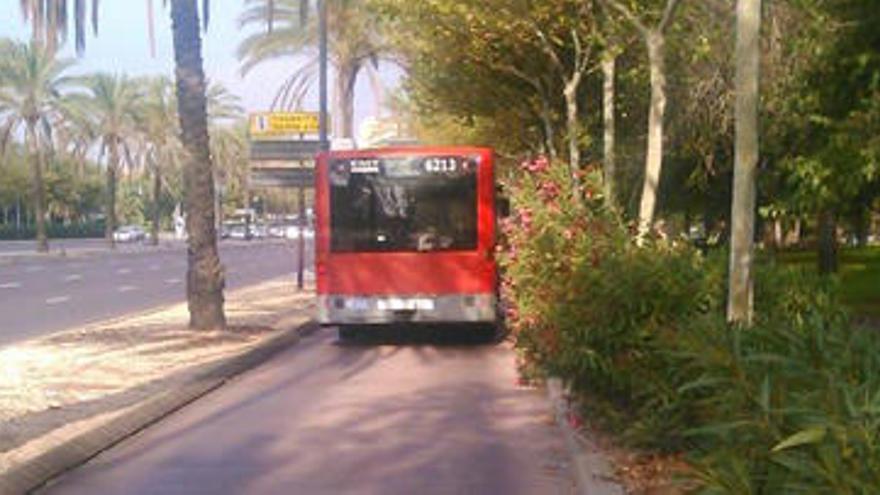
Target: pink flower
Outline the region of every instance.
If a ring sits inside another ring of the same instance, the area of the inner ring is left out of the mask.
[[[570,228],[566,228],[563,233],[563,237],[567,240],[572,240],[574,237],[574,233],[572,229]]]
[[[525,230],[529,230],[531,226],[533,218],[531,210],[527,208],[523,208],[519,210],[520,223]]]
[[[573,411],[568,411],[568,421],[570,426],[575,430],[579,430],[583,425],[583,421],[578,414]]]
[[[519,313],[517,309],[514,307],[508,307],[506,311],[506,315],[508,319],[512,321],[516,321],[519,317]]]
[[[550,164],[546,157],[541,156],[531,161],[527,161],[522,164],[522,167],[527,171],[533,173],[542,173],[549,169]]]
[[[560,189],[559,185],[553,182],[543,182],[540,187],[540,191],[546,200],[550,200],[555,199],[559,195]]]

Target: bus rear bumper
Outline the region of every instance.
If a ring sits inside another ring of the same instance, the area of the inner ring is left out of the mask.
[[[324,325],[374,324],[409,322],[440,323],[494,323],[497,317],[495,294],[466,294],[464,295],[376,296],[318,295],[318,322]]]

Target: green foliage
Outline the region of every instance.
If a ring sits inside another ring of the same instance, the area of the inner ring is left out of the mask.
[[[693,469],[687,474],[699,481],[703,493],[870,493],[880,482],[880,334],[855,328],[840,304],[834,282],[799,269],[763,263],[757,269],[756,321],[750,329],[730,327],[724,318],[726,255],[703,256],[690,247],[656,237],[641,249],[630,242],[628,227],[617,220],[596,195],[597,178],[589,174],[583,178],[584,189],[576,193],[562,168],[540,161],[526,163],[519,177],[509,183],[516,214],[505,224],[506,240],[504,293],[511,303],[509,315],[526,371],[559,375],[568,382],[590,415],[635,446],[687,453]]]
[[[490,143],[503,154],[518,154],[541,142],[543,149],[563,149],[563,143],[570,133],[576,133],[579,141],[588,142],[590,137],[583,130],[599,120],[596,114],[583,115],[576,129],[567,129],[564,87],[587,57],[589,69],[599,63],[599,47],[595,5],[589,2],[566,0],[535,2],[493,0],[485,1],[432,0],[417,2],[402,0],[371,0],[370,4],[387,18],[389,43],[408,66],[405,84],[411,109],[430,140],[460,138],[475,142]],[[581,104],[585,103],[589,85],[599,81],[596,72],[584,68],[577,93]]]
[[[783,269],[767,265],[759,277],[756,299],[760,319],[751,329],[730,329],[719,319],[704,318],[700,325],[693,325],[669,351],[688,380],[681,385],[682,399],[694,415],[687,437],[694,443],[694,464],[709,493],[789,493],[805,490],[812,493],[871,493],[880,483],[880,450],[877,446],[880,431],[880,335],[851,326],[836,297],[836,288],[816,276],[796,269]]]
[[[843,304],[856,316],[876,318],[880,317],[880,286],[877,282],[880,278],[880,248],[873,247],[847,248],[840,253],[841,264],[838,276],[840,281],[840,298]],[[816,266],[816,253],[812,251],[787,251],[775,254],[776,260],[782,264],[803,267]]]
[[[101,238],[104,234],[104,223],[100,221],[93,221],[91,222],[75,223],[67,224],[51,223],[47,224],[47,233],[49,237],[58,239],[69,238]],[[36,231],[34,225],[23,225],[20,229],[13,225],[4,225],[0,224],[0,240],[32,240],[36,238]]]

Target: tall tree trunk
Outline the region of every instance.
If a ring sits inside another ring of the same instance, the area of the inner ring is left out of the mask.
[[[646,36],[650,67],[651,97],[649,113],[648,136],[645,170],[645,174],[639,212],[639,243],[643,240],[650,230],[654,219],[663,155],[663,148],[664,120],[666,103],[665,44],[664,34],[654,31]]]
[[[544,95],[541,95],[541,103],[542,107],[540,113],[543,127],[546,151],[549,155],[550,159],[555,161],[558,156],[555,143],[555,132],[552,117],[552,112],[550,103]]]
[[[22,220],[21,216],[22,204],[21,193],[19,192],[17,196],[16,205],[16,220],[15,218],[16,226],[16,233],[20,232],[22,225]],[[39,243],[38,248],[39,250]]]
[[[45,222],[45,196],[42,170],[43,168],[43,157],[36,129],[36,121],[28,121],[27,126],[28,142],[29,144],[32,163],[32,183],[34,202],[34,206],[36,229],[36,250],[43,253],[48,252],[49,248]]]
[[[826,275],[836,273],[838,269],[838,247],[836,231],[836,217],[834,212],[829,208],[823,208],[818,215],[818,269],[821,274]]]
[[[160,204],[161,196],[161,170],[158,163],[153,163],[153,191],[152,189],[153,203],[151,233],[151,243],[155,246],[159,244],[159,235],[161,216],[161,208]]]
[[[338,69],[336,83],[336,92],[338,116],[340,120],[336,127],[339,131],[338,138],[352,138],[354,135],[354,103],[355,85],[360,67],[356,64],[341,64]]]
[[[181,141],[187,150],[184,169],[184,181],[186,205],[186,226],[188,237],[187,299],[190,316],[190,327],[196,329],[225,329],[226,323],[223,306],[224,272],[218,256],[213,206],[213,181],[207,125],[206,100],[206,87],[202,61],[198,14],[196,0],[172,0],[172,20],[176,68],[178,112],[181,129]]]
[[[106,176],[106,191],[105,214],[106,218],[105,229],[105,238],[110,248],[115,248],[115,240],[113,235],[116,228],[116,197],[117,173],[119,162],[119,156],[118,141],[115,137],[110,140],[109,147],[109,161],[107,165]]]
[[[784,237],[784,232],[782,220],[778,217],[773,220],[772,229],[772,246],[773,250],[779,250],[783,247]]]
[[[759,153],[758,127],[759,75],[759,38],[761,19],[761,0],[737,0],[737,30],[736,49],[735,158],[733,197],[731,212],[731,243],[728,303],[728,321],[740,324],[751,325],[753,312],[753,282],[752,269],[754,245],[756,194],[756,172]]]
[[[575,76],[565,84],[564,93],[566,108],[566,122],[569,153],[569,173],[573,180],[577,181],[576,174],[580,167],[581,155],[578,141],[580,136],[578,114],[578,93],[580,78]]]
[[[602,60],[603,82],[603,116],[604,134],[603,138],[604,158],[604,192],[607,203],[612,208],[616,207],[615,190],[616,165],[615,158],[615,143],[616,139],[615,128],[615,85],[616,59],[614,55],[607,54]]]

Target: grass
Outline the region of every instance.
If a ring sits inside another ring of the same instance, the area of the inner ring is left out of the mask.
[[[841,299],[854,315],[868,317],[872,319],[880,319],[880,247],[875,246],[862,248],[843,248],[840,253],[840,269],[839,273],[840,281]],[[799,264],[816,266],[816,251],[788,251],[777,254],[777,260],[786,264]]]

